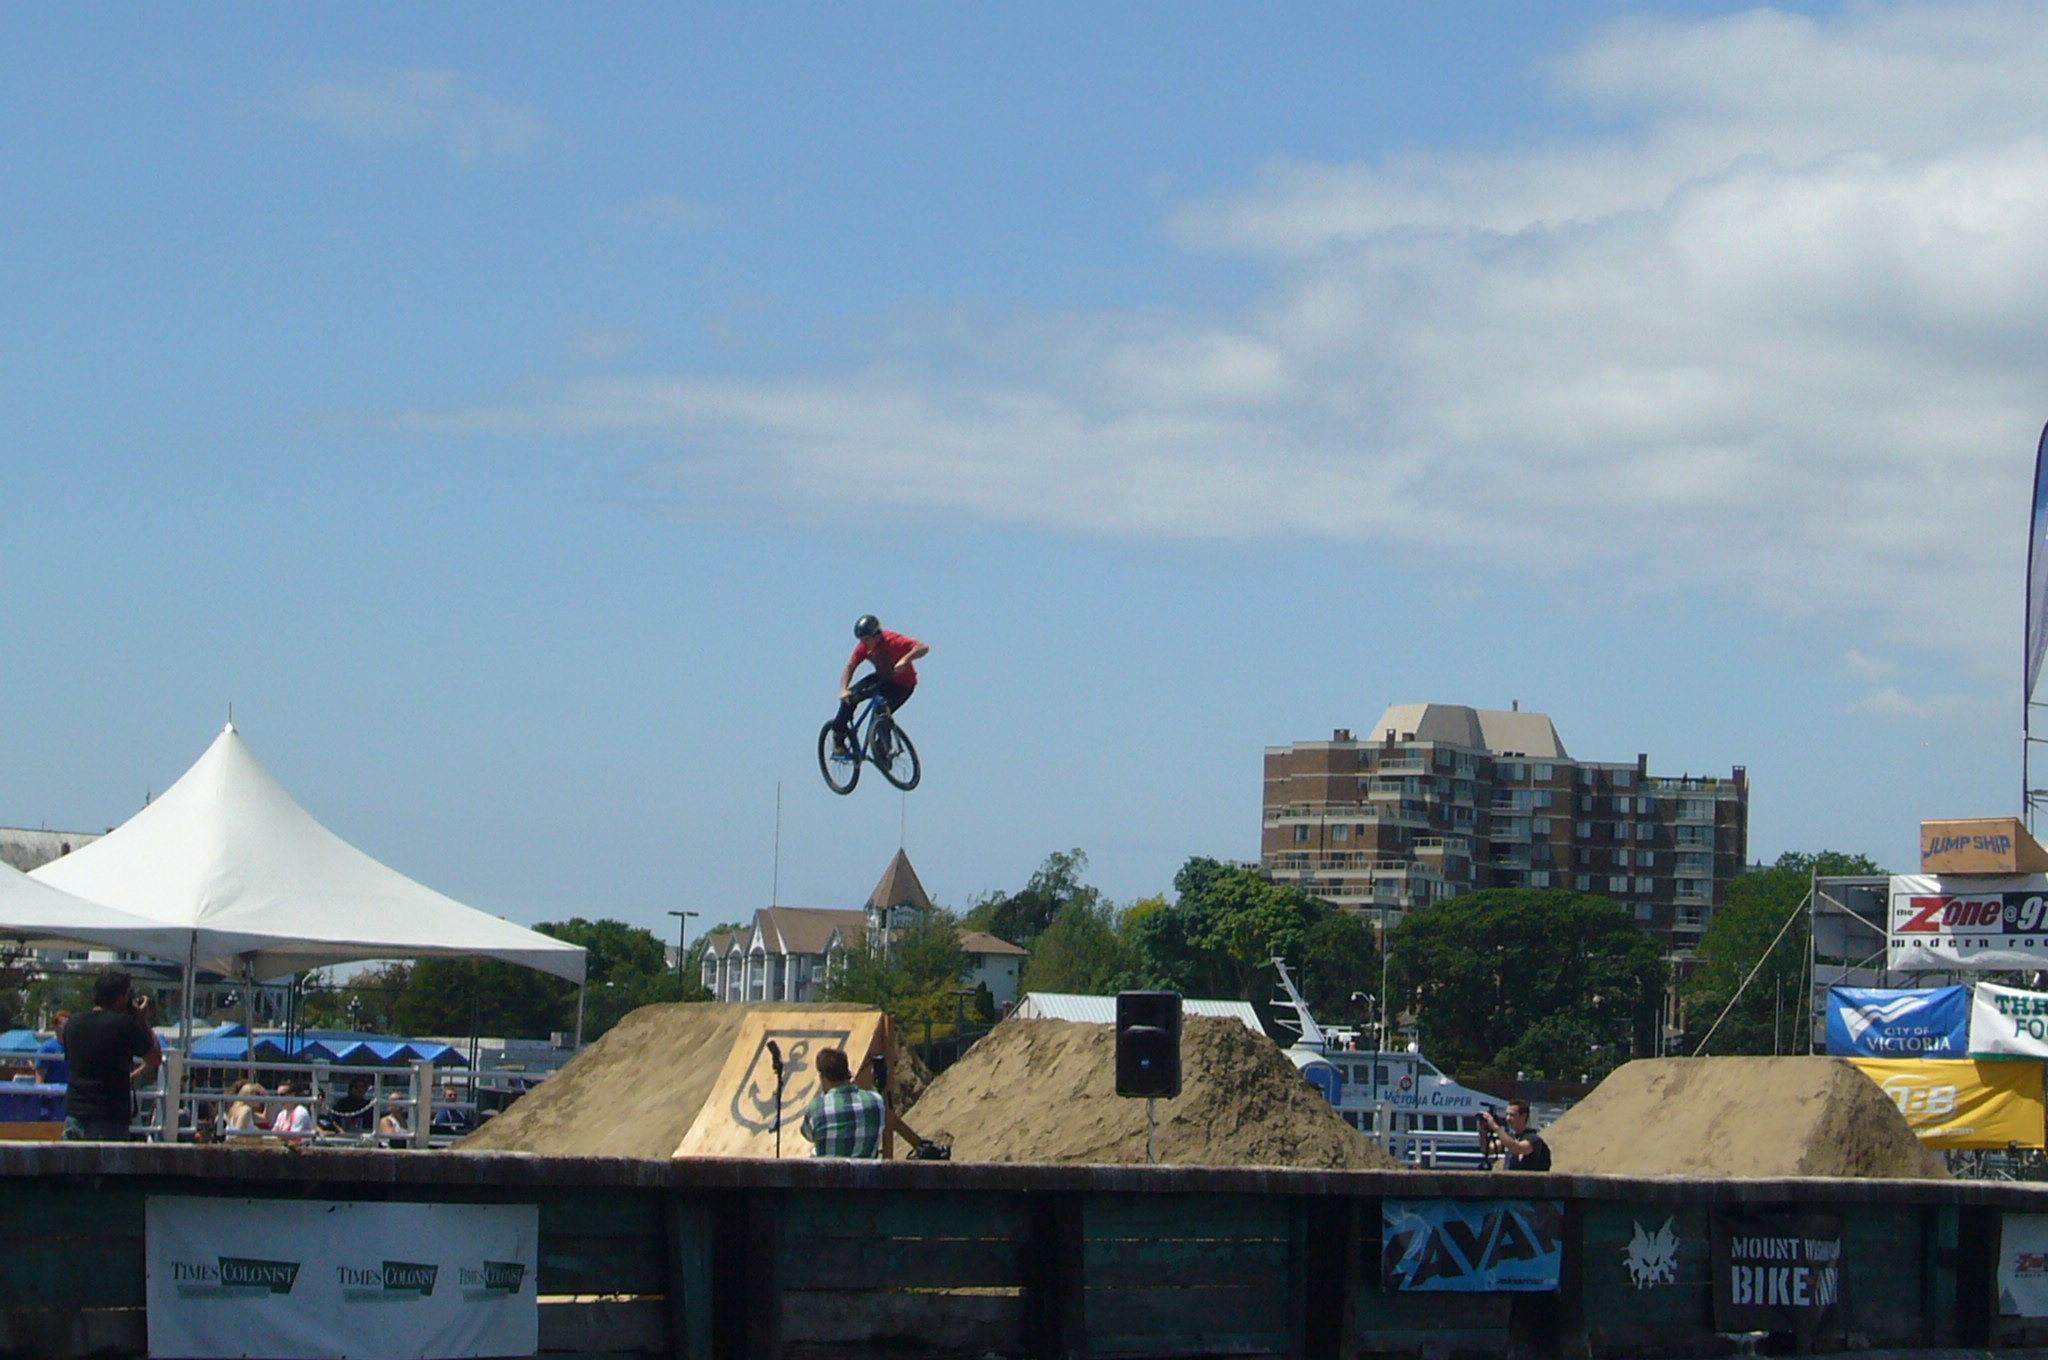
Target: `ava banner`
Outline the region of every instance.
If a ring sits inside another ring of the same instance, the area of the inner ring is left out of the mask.
[[[1836,1215],[1728,1210],[1714,1214],[1712,1230],[1714,1328],[1721,1332],[1772,1331],[1808,1336],[1820,1328],[1843,1321],[1842,1218]]]
[[[1827,1051],[1831,1056],[1891,1058],[1904,1057],[1966,1057],[1970,1018],[1968,989],[1960,985],[1927,989],[1877,989],[1834,987],[1829,989],[1826,1035]]]
[[[2002,1148],[2012,1145],[2029,1148],[2043,1147],[2043,1065],[2038,1062],[2007,1060],[1882,1060],[1857,1058],[1848,1060],[1878,1084],[1899,1109],[1923,1144],[1937,1148]]]
[[[1383,1282],[1388,1289],[1405,1292],[1544,1292],[1558,1288],[1562,1257],[1563,1206],[1561,1201],[1388,1200],[1383,1201]]]
[[[151,1196],[146,1201],[147,1320],[150,1357],[261,1356],[284,1360],[421,1360],[425,1357],[486,1357],[534,1354],[538,1349],[537,1266],[538,1214],[535,1206],[326,1202]]]
[[[1972,1056],[1994,1056],[2048,1059],[2048,995],[1987,983],[1978,983],[1971,1011],[1969,1051]]]
[[[1998,1269],[1999,1311],[2001,1315],[2034,1318],[2048,1317],[2048,1214],[2007,1212],[2001,1216],[2000,1259]]]
[[[2048,875],[1978,876],[1895,875],[1890,879],[1887,967],[1894,970],[1931,969],[1960,970],[2032,970],[2048,968]]]

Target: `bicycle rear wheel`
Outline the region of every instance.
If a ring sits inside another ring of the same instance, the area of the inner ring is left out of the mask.
[[[887,723],[877,723],[872,731],[868,745],[868,757],[887,781],[899,789],[907,791],[916,787],[921,776],[921,765],[913,744],[901,728],[892,721]]]
[[[857,747],[850,742],[846,754],[840,754],[834,747],[834,725],[829,721],[821,730],[818,741],[818,757],[822,775],[829,788],[836,793],[843,795],[850,793],[857,784],[860,775],[861,757]]]

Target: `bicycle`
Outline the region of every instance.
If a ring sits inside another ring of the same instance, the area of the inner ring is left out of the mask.
[[[858,782],[863,761],[874,764],[883,777],[896,788],[906,791],[916,788],[921,776],[921,765],[914,745],[890,712],[885,701],[873,692],[872,677],[865,677],[853,687],[853,693],[862,706],[849,724],[847,748],[842,754],[834,745],[834,724],[829,720],[819,732],[818,759],[825,782],[835,793],[849,794]]]

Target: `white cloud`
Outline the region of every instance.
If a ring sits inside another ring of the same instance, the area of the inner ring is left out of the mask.
[[[1601,134],[1514,152],[1418,153],[1352,166],[1276,166],[1248,193],[1187,207],[1169,226],[1186,248],[1242,252],[1271,269],[1266,295],[1235,318],[1067,316],[987,330],[976,353],[949,330],[928,361],[880,361],[861,373],[748,382],[676,376],[584,382],[539,405],[476,417],[675,439],[679,477],[803,515],[864,507],[1075,532],[1168,538],[1310,535],[1570,582],[1588,572],[1687,603],[1729,597],[1783,618],[1864,635],[1867,648],[1939,651],[1996,674],[2015,639],[2027,480],[2048,362],[2048,43],[2048,7],[1945,4],[1860,6],[1825,22],[1761,11],[1707,22],[1636,21],[1610,28],[1554,68],[1556,96],[1609,120]],[[1879,690],[1870,712],[1914,703]]]
[[[435,145],[462,160],[502,159],[524,154],[547,138],[547,124],[534,109],[475,90],[465,76],[455,72],[414,68],[367,73],[356,78],[306,81],[288,93],[283,105],[290,114],[350,140],[362,142],[414,142]]]

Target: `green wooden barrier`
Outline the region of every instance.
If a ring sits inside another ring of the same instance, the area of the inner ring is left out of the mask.
[[[145,1353],[143,1203],[154,1195],[538,1205],[543,1354],[558,1357],[678,1356],[693,1360],[825,1360],[829,1357],[1003,1356],[1090,1357],[1269,1355],[1334,1360],[1376,1355],[1711,1356],[1733,1349],[1715,1330],[1708,1232],[1716,1206],[1822,1211],[1843,1217],[1849,1325],[1811,1341],[1813,1349],[1924,1349],[2040,1345],[2048,1324],[1997,1316],[1994,1279],[2002,1212],[2048,1212],[2048,1187],[1937,1182],[1761,1181],[1116,1167],[1019,1167],[917,1163],[649,1161],[367,1151],[33,1144],[0,1147],[0,1356],[118,1357]],[[1397,1293],[1381,1285],[1381,1204],[1386,1198],[1490,1200],[1511,1197],[1563,1202],[1563,1286],[1552,1295]]]

